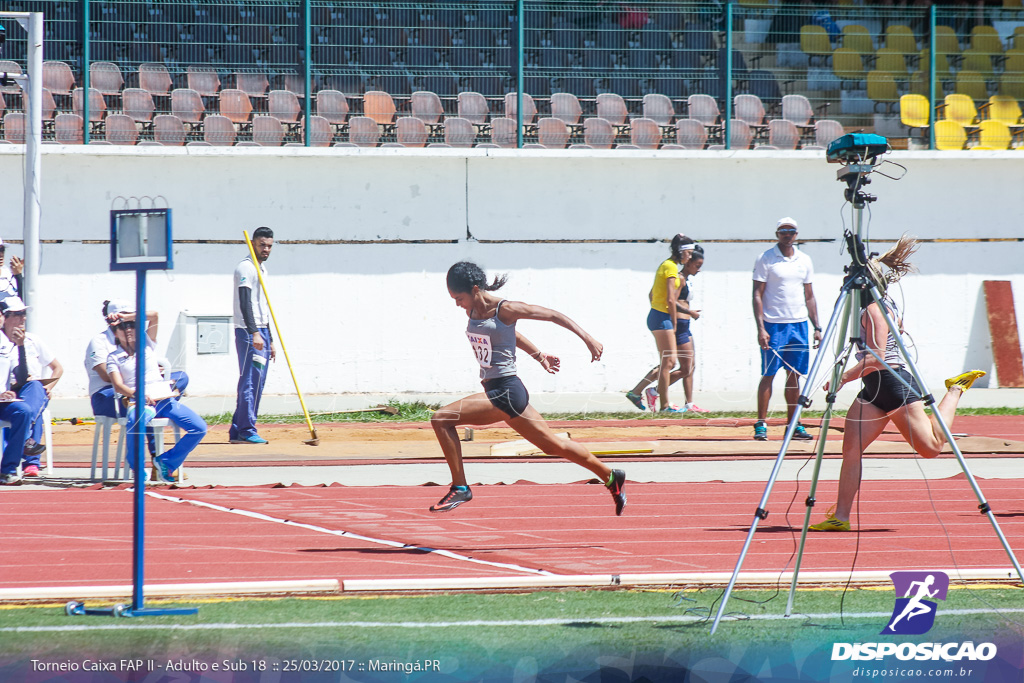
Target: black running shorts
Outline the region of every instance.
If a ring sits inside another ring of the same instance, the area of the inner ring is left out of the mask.
[[[863,377],[863,388],[857,397],[888,413],[920,400],[921,391],[916,381],[904,366],[893,370],[905,381],[913,387],[913,391],[899,381],[890,371],[882,370],[873,372]]]
[[[485,380],[482,383],[487,397],[494,406],[512,418],[521,416],[529,404],[529,394],[521,380],[515,375],[508,376]]]

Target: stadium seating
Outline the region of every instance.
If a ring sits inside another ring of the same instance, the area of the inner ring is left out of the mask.
[[[84,136],[83,129],[83,119],[81,115],[68,113],[60,113],[55,116],[54,127],[55,141],[62,144],[82,144]]]
[[[328,119],[322,116],[316,115],[312,115],[309,120],[310,146],[317,147],[329,147],[334,136],[334,131],[332,125]]]
[[[657,149],[661,143],[662,133],[661,128],[655,120],[643,118],[637,118],[632,121],[630,133],[630,139],[631,143],[641,149]]]
[[[499,147],[506,148],[512,148],[516,147],[517,141],[517,128],[516,119],[505,117],[491,119],[491,142]],[[526,109],[524,106],[524,114]]]
[[[106,105],[102,93],[97,88],[89,88],[89,118],[90,122],[98,122],[102,121],[106,114]],[[75,88],[72,92],[72,110],[76,115],[83,116],[83,88]]]
[[[225,116],[216,114],[209,114],[204,117],[203,126],[204,141],[209,144],[215,146],[229,146],[235,143],[237,135],[235,127],[231,120]]]
[[[827,119],[819,119],[815,124],[815,145],[823,148],[827,148],[829,143],[845,134],[844,128],[838,121]]]
[[[219,113],[226,117],[238,126],[246,126],[252,117],[253,108],[249,96],[243,91],[239,89],[229,88],[221,91],[219,95]]]
[[[286,124],[298,124],[301,110],[301,106],[297,95],[291,91],[285,90],[272,90],[268,93],[267,112],[273,117]]]
[[[615,131],[611,122],[603,118],[595,117],[584,120],[583,128],[585,144],[590,148],[595,149],[611,149],[615,139]]]
[[[134,119],[130,116],[123,114],[114,113],[107,116],[105,122],[105,137],[108,142],[115,145],[133,145],[138,141],[139,132]]]
[[[174,146],[182,146],[185,141],[185,128],[182,119],[174,115],[157,115],[154,119],[154,141],[163,145]]]
[[[671,126],[675,116],[675,111],[671,99],[665,95],[652,93],[644,96],[642,103],[643,111],[643,117],[653,120],[660,126],[665,127]]]
[[[380,130],[376,121],[370,117],[364,116],[354,116],[349,119],[349,141],[353,144],[360,147],[376,147],[380,137]]]
[[[458,94],[457,103],[458,116],[477,126],[482,126],[486,124],[489,113],[489,109],[486,98],[481,93],[470,91],[466,91]]]
[[[622,126],[626,121],[628,117],[628,110],[625,101],[620,95],[613,93],[602,93],[597,95],[596,100],[596,113],[597,117],[604,119],[614,126]]]
[[[940,120],[935,122],[935,147],[939,150],[960,150],[964,148],[967,140],[967,135],[962,125],[956,121],[950,120]]]
[[[783,119],[773,119],[768,122],[768,144],[778,149],[796,149],[800,140],[800,132],[797,127],[793,122]]]
[[[398,118],[396,126],[396,141],[400,144],[406,147],[425,147],[427,142],[428,134],[427,128],[425,124],[421,119],[410,116]]]
[[[928,99],[922,95],[914,94],[906,94],[901,96],[900,101],[900,111],[901,123],[911,129],[918,128],[928,128],[930,124],[929,108],[930,108]]]
[[[151,123],[156,107],[150,92],[140,88],[125,88],[122,93],[122,99],[123,113],[129,116],[135,121],[141,123]]]
[[[445,144],[453,148],[468,148],[473,146],[476,138],[476,129],[471,121],[465,118],[459,117],[449,117],[444,120],[443,124]]]
[[[706,128],[701,122],[695,119],[679,119],[676,124],[676,144],[682,148],[687,149],[694,149],[698,150],[703,149],[707,141],[708,135]]]
[[[200,94],[195,90],[190,88],[176,88],[171,93],[171,113],[183,123],[199,124],[206,109]]]
[[[538,119],[538,143],[546,148],[554,148],[561,149],[565,148],[569,140],[570,132],[567,124],[561,119],[550,117]]]
[[[283,124],[277,118],[267,115],[255,115],[252,120],[252,131],[253,141],[259,145],[264,146],[281,146],[285,132]]]
[[[979,140],[977,145],[972,148],[978,150],[1004,150],[1009,149],[1012,141],[1012,135],[1008,126],[1000,121],[992,120],[986,120],[979,123]]]

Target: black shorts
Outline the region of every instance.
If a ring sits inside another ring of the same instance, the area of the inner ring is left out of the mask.
[[[875,371],[863,377],[863,390],[858,394],[858,398],[875,406],[887,413],[909,404],[920,400],[921,391],[916,381],[905,367],[900,367],[894,371],[915,390],[913,391],[903,385],[890,371],[884,370]]]
[[[521,416],[529,404],[529,393],[520,379],[515,375],[485,380],[482,383],[486,396],[495,407],[513,418]]]

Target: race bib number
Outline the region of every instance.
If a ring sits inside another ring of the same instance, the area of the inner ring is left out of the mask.
[[[470,342],[477,360],[481,368],[491,368],[491,359],[492,349],[490,336],[486,335],[471,333],[467,333]]]

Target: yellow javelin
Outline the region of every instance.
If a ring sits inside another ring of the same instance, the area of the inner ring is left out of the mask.
[[[303,442],[315,446],[319,444],[319,440],[307,409],[285,346],[270,300],[269,294],[262,276],[260,264],[257,258],[247,230],[242,230],[251,257],[256,269],[259,282],[271,314],[278,340],[280,344],[302,407],[306,422],[312,438]]]

